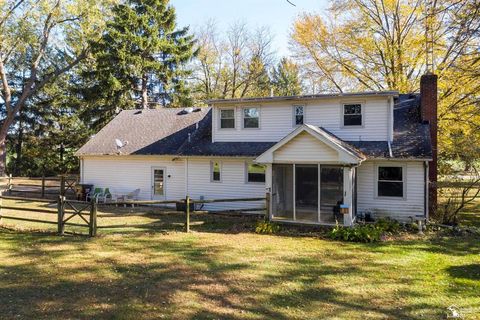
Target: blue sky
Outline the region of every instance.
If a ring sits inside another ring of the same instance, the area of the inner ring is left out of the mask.
[[[176,8],[177,16],[177,20],[179,27],[189,25],[193,31],[199,25],[210,19],[215,19],[219,32],[233,22],[238,21],[246,22],[252,29],[259,26],[268,26],[274,36],[273,48],[277,53],[278,56],[288,55],[288,44],[290,29],[295,18],[300,14],[304,12],[323,12],[328,5],[328,0],[289,0],[297,6],[292,6],[285,0],[187,0],[171,0],[171,4]]]

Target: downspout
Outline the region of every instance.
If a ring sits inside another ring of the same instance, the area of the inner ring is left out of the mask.
[[[82,157],[80,157],[80,179],[81,183],[85,183],[84,178],[84,158]]]
[[[393,142],[393,135],[394,115],[394,98],[392,97],[389,98],[388,111],[388,133],[388,137],[387,141],[391,142],[389,143]]]
[[[190,195],[189,194],[189,159],[190,158],[186,157],[185,162],[185,188],[186,196]]]
[[[389,157],[392,158],[393,158],[393,153],[391,145],[391,142],[389,141],[387,141],[388,149],[389,153]]]
[[[428,180],[429,174],[428,176],[429,169],[429,165],[428,161],[425,161],[424,164],[424,215],[427,223],[429,220],[429,209],[428,211],[429,205],[429,178]]]
[[[217,128],[215,126],[216,123],[219,123],[216,121],[217,115],[216,109],[213,104],[211,106],[210,104],[212,114],[211,119],[211,137],[212,141],[210,142],[214,143],[215,141],[215,133]],[[236,117],[233,118],[236,119]]]

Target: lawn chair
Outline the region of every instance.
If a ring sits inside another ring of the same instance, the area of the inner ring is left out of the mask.
[[[112,202],[113,201],[113,197],[112,193],[111,193],[109,188],[105,188],[104,192],[102,194],[98,195],[97,202],[100,203],[106,203],[108,200],[109,198]]]
[[[95,202],[98,203],[99,199],[99,198],[104,197],[104,192],[103,188],[95,188],[94,191],[93,195],[93,199],[95,199]]]
[[[135,189],[135,190],[127,194],[120,197],[118,198],[121,199],[123,200],[121,201],[126,201],[131,200],[135,201],[139,199],[140,189]],[[134,203],[132,203],[132,207],[134,207]],[[126,204],[123,205],[126,207]]]

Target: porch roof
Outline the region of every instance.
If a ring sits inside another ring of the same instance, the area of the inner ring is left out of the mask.
[[[254,160],[260,163],[270,163],[274,162],[274,152],[285,146],[291,142],[302,133],[307,133],[314,138],[328,147],[338,152],[338,162],[347,163],[359,163],[365,160],[367,156],[350,144],[328,131],[321,127],[317,127],[309,124],[305,124],[297,128],[277,143],[272,146]]]

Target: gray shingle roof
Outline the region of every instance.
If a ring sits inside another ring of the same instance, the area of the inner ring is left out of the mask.
[[[87,155],[93,155],[140,154],[144,155],[153,154],[167,154],[172,155],[176,154],[179,146],[188,140],[188,133],[192,134],[196,128],[196,123],[202,120],[208,112],[210,108],[199,108],[198,111],[187,114],[180,108],[164,108],[160,109],[126,110],[121,112],[76,152],[76,156]],[[117,148],[115,139],[118,139],[124,143],[123,148]]]
[[[182,109],[165,108],[154,110],[135,110],[123,111],[88,142],[77,151],[76,155],[102,155],[115,154],[201,156],[250,157],[258,156],[273,146],[276,142],[211,142],[211,110],[207,108],[202,108],[197,112],[182,114]],[[394,140],[391,146],[391,151],[394,158],[411,159],[431,159],[431,145],[429,135],[429,126],[420,122],[419,95],[415,94],[409,95],[402,94],[395,99],[394,116]],[[346,147],[369,158],[391,158],[387,141],[345,141],[322,128],[327,133]],[[115,144],[115,138],[129,142],[118,150]]]

